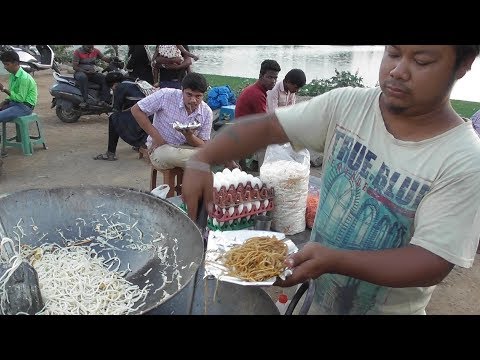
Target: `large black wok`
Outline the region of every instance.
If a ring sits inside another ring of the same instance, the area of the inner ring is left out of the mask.
[[[181,210],[166,201],[137,190],[103,186],[85,186],[27,190],[5,195],[0,197],[0,216],[8,237],[15,239],[17,233],[21,238],[21,244],[36,246],[46,243],[56,243],[65,246],[65,239],[78,240],[94,236],[93,247],[106,258],[114,255],[121,259],[118,271],[132,270],[124,277],[142,288],[147,284],[152,284],[144,304],[133,314],[142,314],[161,305],[170,298],[181,292],[194,277],[197,270],[202,263],[204,254],[204,243],[199,229]],[[121,236],[106,241],[107,236],[113,237],[116,233],[105,234],[105,228],[116,223]],[[133,249],[126,246],[143,248]]]

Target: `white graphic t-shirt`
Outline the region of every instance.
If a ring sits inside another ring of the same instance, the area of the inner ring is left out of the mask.
[[[311,239],[331,248],[358,250],[376,250],[403,247],[410,243],[422,247],[456,265],[469,268],[473,263],[480,233],[480,141],[469,121],[435,137],[417,142],[397,140],[385,128],[379,105],[380,88],[344,88],[334,90],[289,108],[278,108],[276,114],[295,149],[308,148],[325,153],[321,195]],[[315,301],[321,311],[328,314],[423,314],[435,287],[393,288],[381,286],[342,275],[325,274],[316,279]]]

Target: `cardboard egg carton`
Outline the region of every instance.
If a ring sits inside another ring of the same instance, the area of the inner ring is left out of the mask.
[[[274,188],[272,187],[268,188],[265,184],[260,188],[257,186],[253,187],[249,181],[245,186],[241,183],[236,189],[232,184],[227,190],[224,186],[218,191],[215,187],[213,190],[213,203],[222,209],[248,202],[270,200],[274,199],[275,195]]]
[[[271,211],[274,209],[274,199],[268,199],[268,203],[265,207],[265,200],[257,200],[261,204],[257,207],[256,203],[252,203],[252,207],[249,211],[245,205],[240,213],[238,204],[233,206],[235,210],[230,215],[228,209],[232,207],[232,206],[226,208],[226,209],[219,206],[215,206],[213,210],[208,214],[210,218],[214,218],[219,222],[227,222],[231,220],[235,220],[245,218],[249,216],[252,217],[258,214]]]

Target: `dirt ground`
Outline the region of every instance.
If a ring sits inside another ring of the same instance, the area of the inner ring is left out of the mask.
[[[145,190],[149,190],[150,169],[146,162],[138,159],[138,154],[120,139],[117,154],[118,160],[113,162],[93,160],[93,156],[106,151],[107,143],[108,120],[106,115],[81,117],[77,123],[69,124],[61,122],[50,107],[51,97],[49,90],[54,81],[50,70],[36,72],[34,77],[37,82],[39,90],[39,99],[35,111],[42,119],[48,150],[44,150],[41,145],[35,147],[33,156],[24,156],[20,149],[8,148],[8,156],[4,158],[3,173],[0,177],[0,194],[9,193],[23,189],[96,184],[129,187]],[[438,286],[427,309],[428,314],[480,314],[480,282],[480,267],[477,260],[471,269],[454,268],[450,275]],[[0,82],[7,85],[7,76],[0,76]],[[0,93],[0,101],[4,99],[4,94]],[[15,128],[10,125],[9,132]],[[312,173],[318,170],[312,168]]]

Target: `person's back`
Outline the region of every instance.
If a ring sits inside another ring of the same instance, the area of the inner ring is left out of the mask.
[[[128,61],[127,62],[126,67],[129,72],[129,75],[134,78],[143,80],[153,85],[153,77],[151,65],[151,61],[147,53],[146,45],[129,45]]]
[[[132,106],[139,100],[144,98],[145,96],[138,86],[134,81],[128,80],[124,80],[116,86],[114,91],[113,106],[113,111],[123,111],[130,108]]]

